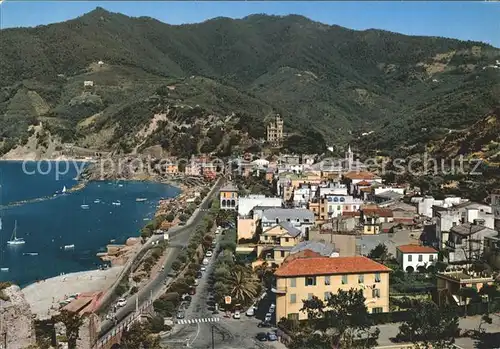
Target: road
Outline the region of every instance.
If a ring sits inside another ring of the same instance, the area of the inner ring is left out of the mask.
[[[145,302],[149,300],[157,294],[163,288],[165,280],[169,279],[168,274],[171,270],[172,264],[180,254],[181,248],[175,247],[167,247],[167,255],[164,264],[164,270],[160,271],[154,279],[150,281],[147,285],[140,289],[138,293],[128,298],[126,305],[118,310],[115,315],[118,323],[135,310],[137,302],[140,307]],[[193,214],[187,224],[174,230],[169,230],[169,241],[174,245],[185,245],[189,240],[196,227],[208,213],[209,205],[213,196],[217,193],[222,184],[223,180],[219,179],[207,197]],[[104,321],[101,326],[99,337],[103,336],[112,329],[114,325],[112,321]],[[151,246],[153,242],[164,238],[160,235],[148,242]]]

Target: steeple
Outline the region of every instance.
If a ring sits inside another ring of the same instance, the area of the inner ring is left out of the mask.
[[[349,171],[351,171],[353,166],[353,154],[350,145],[348,145],[348,150],[346,155],[347,167]]]

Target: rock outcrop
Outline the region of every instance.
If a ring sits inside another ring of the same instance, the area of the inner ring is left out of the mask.
[[[6,342],[6,348],[11,349],[23,349],[35,344],[36,340],[35,335],[35,331],[33,318],[30,307],[23,294],[18,286],[13,285],[3,290],[3,294],[8,301],[0,300],[0,319],[1,323],[0,330],[0,337],[2,340],[0,347],[4,347]]]

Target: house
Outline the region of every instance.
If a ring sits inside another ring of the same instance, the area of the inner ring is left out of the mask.
[[[499,231],[500,231],[500,189],[494,189],[490,195],[490,201],[494,218],[494,228]]]
[[[494,236],[484,236],[484,256],[489,265],[497,269],[500,269],[500,234]]]
[[[352,171],[343,175],[344,179],[348,182],[349,189],[352,194],[355,190],[355,186],[362,182],[362,186],[369,185],[376,183],[382,183],[382,178],[370,172],[366,171]]]
[[[84,81],[84,87],[92,87],[94,86],[94,82],[92,81]]]
[[[381,224],[391,222],[393,221],[393,214],[392,210],[376,207],[378,206],[368,206],[360,208],[360,221],[363,227],[363,234],[376,234],[380,233],[381,229]]]
[[[480,260],[483,253],[484,237],[494,237],[498,235],[498,232],[485,226],[483,220],[475,219],[473,223],[465,223],[453,226],[450,230],[448,239],[446,242],[446,249],[448,252],[448,262],[454,262],[463,261]]]
[[[436,223],[436,236],[439,248],[445,248],[446,242],[448,240],[449,232],[453,226],[467,222],[472,223],[476,219],[480,219],[484,220],[484,226],[494,230],[494,217],[490,206],[482,204],[467,201],[450,207],[432,206],[433,214],[433,218]]]
[[[248,216],[251,212],[256,206],[277,207],[282,207],[283,201],[280,197],[267,197],[264,195],[247,195],[249,196],[240,197],[238,200],[238,216]]]
[[[403,245],[397,246],[396,251],[396,258],[399,264],[405,272],[411,272],[416,271],[423,267],[426,269],[430,266],[433,266],[438,259],[438,251],[431,247],[418,245],[409,244],[407,245]]]
[[[417,196],[411,197],[411,203],[417,207],[417,213],[424,216],[429,217],[434,217],[433,212],[433,206],[446,208],[468,201],[459,197],[451,196],[452,197],[447,197],[443,200],[437,200],[430,196],[421,197]]]
[[[365,257],[341,257],[331,258],[327,257],[315,258],[297,258],[283,264],[275,271],[276,281],[276,286],[273,290],[276,294],[276,319],[286,318],[298,320],[307,318],[307,313],[299,311],[303,307],[302,300],[310,299],[315,296],[321,299],[328,299],[331,293],[335,294],[339,290],[362,289],[366,299],[365,304],[371,313],[389,312],[389,275],[390,269],[385,266]]]
[[[301,241],[302,237],[302,232],[298,229],[288,222],[282,222],[272,227],[267,229],[260,234],[257,250],[257,256],[262,258],[267,262],[279,266],[290,253],[291,249]]]
[[[391,201],[395,201],[401,199],[404,195],[396,191],[390,190],[386,191],[384,191],[377,194],[375,193],[373,196],[373,201],[376,203],[381,203]]]
[[[295,245],[290,251],[290,253],[286,260],[292,257],[295,258],[309,258],[306,251],[310,251],[309,256],[314,255],[317,257],[328,257],[332,258],[335,257],[339,257],[339,249],[336,248],[335,245],[321,241],[302,241]]]
[[[310,227],[314,226],[315,220],[313,213],[306,209],[296,209],[274,208],[269,208],[264,210],[262,214],[261,223],[262,231],[263,231],[280,223],[285,222],[289,222],[295,227],[301,230],[302,234],[306,235]]]
[[[220,209],[229,210],[236,210],[238,205],[238,188],[233,185],[234,184],[228,183],[220,189],[219,193],[220,201]]]
[[[258,219],[257,219],[252,216],[246,216],[242,217],[238,216],[237,221],[237,240],[239,241],[242,239],[250,240],[251,239],[255,236],[257,229],[258,223]]]
[[[447,304],[462,305],[471,301],[469,300],[461,299],[460,293],[460,289],[467,287],[476,289],[478,292],[486,284],[491,285],[494,281],[493,277],[485,273],[476,273],[474,272],[468,273],[464,271],[448,271],[436,274],[437,283],[438,303],[441,306]]]

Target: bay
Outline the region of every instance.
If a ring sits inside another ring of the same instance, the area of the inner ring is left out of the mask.
[[[10,268],[0,273],[0,281],[11,281],[23,286],[36,281],[65,273],[94,269],[103,263],[95,256],[112,240],[116,243],[124,243],[128,237],[139,235],[139,229],[147,223],[146,218],[152,218],[159,200],[176,196],[181,192],[178,188],[160,183],[127,181],[103,181],[91,182],[83,189],[62,195],[61,190],[65,186],[69,189],[76,184],[77,166],[70,166],[69,171],[62,175],[57,175],[55,162],[47,163],[38,171],[35,163],[25,164],[18,162],[0,162],[0,202],[5,208],[1,210],[2,226],[0,233],[0,268]],[[25,239],[26,243],[18,246],[6,245],[11,236],[17,220],[17,237]],[[23,200],[31,200],[43,197],[43,200],[11,207],[7,205]],[[136,198],[146,198],[144,202],[136,202]],[[67,245],[74,245],[74,249],[63,249]],[[88,209],[82,209],[82,204],[89,205]],[[122,204],[119,206],[111,204],[118,201]]]

